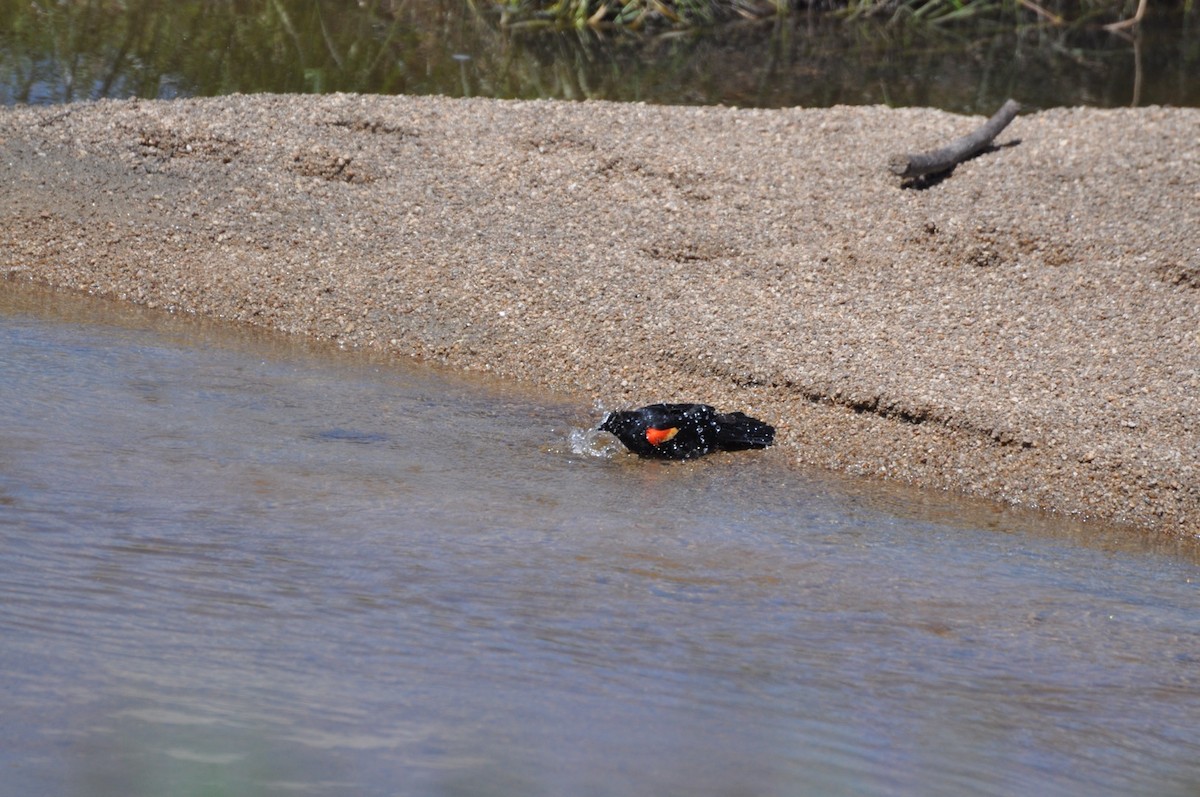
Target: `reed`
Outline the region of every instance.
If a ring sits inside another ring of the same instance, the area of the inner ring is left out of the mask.
[[[1136,10],[1136,0],[1121,6],[1051,0],[955,0],[960,6],[937,6],[952,0],[851,0],[857,4],[809,12],[782,0],[770,7],[760,0],[691,0],[689,24],[675,11],[676,22],[645,5],[606,8],[604,19],[576,0],[571,24],[563,25],[544,11],[523,21],[518,13],[534,14],[533,0],[505,0],[527,6],[498,5],[492,0],[179,0],[134,0],[64,3],[57,0],[0,0],[0,104],[42,104],[111,97],[209,96],[237,92],[346,92],[607,100],[765,107],[876,103],[933,106],[965,113],[990,113],[1010,95],[1031,106],[1161,104],[1200,106],[1200,17],[1155,5],[1129,41],[1102,28]],[[738,20],[720,22],[737,1]]]
[[[492,0],[466,0],[482,12],[490,9],[499,15],[501,26],[516,30],[588,28],[633,30],[702,28],[738,19],[765,19],[799,12],[816,11],[830,12],[849,20],[881,18],[900,23],[934,26],[983,21],[1014,30],[1036,25],[1059,27],[1086,26],[1130,17],[1138,6],[1136,0]],[[1190,15],[1196,0],[1156,0],[1156,6],[1180,9]]]

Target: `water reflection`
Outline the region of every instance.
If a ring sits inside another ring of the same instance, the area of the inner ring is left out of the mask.
[[[1200,105],[1200,43],[1194,15],[1153,14],[1130,40],[1094,28],[1073,32],[1044,28],[996,32],[983,25],[921,28],[875,21],[851,24],[811,14],[796,14],[780,20],[730,25],[703,35],[636,36],[584,33],[518,35],[502,29],[488,5],[452,0],[369,2],[279,0],[227,3],[140,0],[122,4],[0,1],[0,103],[52,103],[108,97],[162,98],[262,92],[424,94],[513,98],[604,99],[672,104],[718,104],[765,107],[887,103],[990,113],[1011,95],[1032,107],[1147,104]]]
[[[1194,610],[1200,558],[1133,535],[1111,547],[1105,529],[791,470],[778,450],[678,464],[574,452],[570,433],[597,419],[585,408],[504,385],[143,311],[0,284],[0,655],[0,757],[6,794],[697,794],[1192,794],[1200,782],[1192,732],[1200,709],[1200,623]]]

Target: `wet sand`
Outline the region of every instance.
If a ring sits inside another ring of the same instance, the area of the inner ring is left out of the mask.
[[[938,146],[983,121],[925,109],[854,108],[759,110],[335,95],[234,97],[168,102],[118,102],[0,110],[0,269],[4,274],[157,307],[209,315],[358,346],[376,347],[532,382],[611,407],[663,400],[697,400],[753,413],[778,425],[781,454],[799,463],[1192,536],[1200,532],[1200,109],[1053,110],[1019,116],[988,151],[925,190],[905,190],[885,169],[889,154]]]

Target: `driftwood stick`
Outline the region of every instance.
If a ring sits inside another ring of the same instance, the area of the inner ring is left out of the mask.
[[[1020,110],[1020,105],[1010,98],[988,121],[969,134],[954,140],[941,149],[918,154],[897,154],[889,157],[888,168],[894,174],[903,178],[917,177],[944,171],[971,157],[988,146],[997,135],[1010,123]]]

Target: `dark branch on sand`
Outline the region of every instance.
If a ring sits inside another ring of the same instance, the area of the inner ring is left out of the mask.
[[[970,158],[991,144],[992,140],[1010,123],[1020,110],[1020,105],[1010,98],[988,121],[969,134],[954,140],[941,149],[918,154],[897,154],[889,157],[888,168],[894,174],[903,178],[911,178],[945,171]]]

